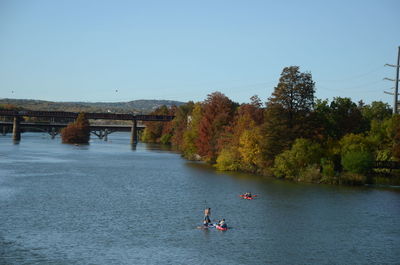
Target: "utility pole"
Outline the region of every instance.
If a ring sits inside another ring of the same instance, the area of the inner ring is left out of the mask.
[[[394,95],[394,101],[393,110],[393,114],[397,114],[398,112],[398,103],[399,85],[399,78],[400,60],[400,45],[398,48],[398,53],[397,64],[395,65],[389,64],[385,64],[385,66],[395,67],[396,69],[396,79],[394,79],[384,78],[384,80],[394,81],[395,82],[395,86],[394,89],[395,89],[394,93],[387,92],[385,91],[384,93],[392,95]]]

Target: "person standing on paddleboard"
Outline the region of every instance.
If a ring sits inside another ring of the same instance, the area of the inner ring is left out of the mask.
[[[211,222],[210,218],[211,212],[211,208],[206,208],[204,211],[204,220],[203,222],[205,226],[208,226]]]

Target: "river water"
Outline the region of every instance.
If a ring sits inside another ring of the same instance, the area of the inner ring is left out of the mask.
[[[134,149],[129,144],[129,133],[111,133],[108,143],[93,138],[89,146],[62,145],[59,138],[52,140],[48,135],[35,133],[24,133],[20,144],[14,145],[9,135],[0,137],[0,264],[224,264],[400,264],[400,190],[365,187],[345,187],[292,183],[237,173],[219,173],[205,164],[186,161],[177,153],[155,145],[138,144]],[[226,231],[197,229],[203,219],[203,209],[211,206],[212,219],[225,218],[230,229]],[[252,201],[241,199],[238,195],[247,191],[259,195]]]

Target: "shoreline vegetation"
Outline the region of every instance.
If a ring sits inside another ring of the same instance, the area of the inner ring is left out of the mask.
[[[257,95],[250,98],[250,103],[237,104],[220,92],[210,93],[204,101],[168,106],[164,105],[155,109],[149,114],[162,115],[174,115],[175,119],[170,122],[145,122],[146,127],[141,136],[142,141],[150,143],[158,143],[170,145],[177,150],[187,159],[207,162],[220,171],[237,171],[301,182],[353,185],[371,184],[376,185],[400,185],[400,115],[392,115],[392,110],[388,104],[378,101],[367,104],[361,101],[356,103],[345,97],[336,97],[331,101],[315,98],[315,83],[310,72],[301,72],[297,65],[283,68],[278,84],[267,101],[263,104]],[[62,143],[88,144],[90,136],[89,122],[81,112],[78,119],[62,131]],[[19,110],[27,109],[22,105],[2,104],[0,109]],[[26,118],[34,121],[38,118]]]
[[[191,102],[170,108],[163,106],[150,113],[161,115],[175,115],[175,119],[169,123],[157,122],[147,122],[141,140],[147,142],[169,144],[181,152],[182,156],[190,160],[201,160],[213,165],[218,171],[240,171],[294,181],[316,183],[352,185],[377,184],[392,185],[400,185],[400,170],[392,167],[377,167],[377,162],[397,163],[400,159],[400,115],[392,115],[392,110],[387,103],[373,102],[368,105],[361,102],[355,103],[349,98],[336,97],[331,102],[315,98],[315,83],[310,72],[300,72],[299,66],[291,66],[283,69],[278,83],[265,105],[261,101],[257,95],[250,98],[251,102],[239,105],[220,92],[210,93],[203,102]]]

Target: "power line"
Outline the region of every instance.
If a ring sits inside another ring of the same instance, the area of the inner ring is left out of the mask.
[[[327,80],[328,79],[319,80],[319,82],[340,82],[352,80],[361,78],[375,72],[379,71],[383,69],[383,66],[378,66],[380,67],[375,67],[375,68],[363,73],[350,76],[342,78],[343,79],[339,79]]]
[[[365,87],[377,84],[382,82],[382,80],[377,80],[375,81],[366,83],[350,86],[335,86],[338,88],[331,88],[326,85],[324,85],[316,84],[316,88],[318,89],[320,88],[324,90],[332,91],[345,92],[349,92],[349,90],[356,91],[364,90]]]

